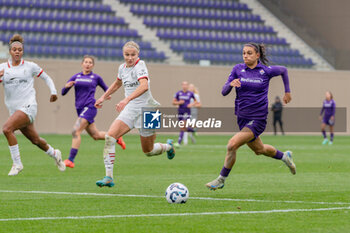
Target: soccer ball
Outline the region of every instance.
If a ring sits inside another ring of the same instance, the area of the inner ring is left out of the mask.
[[[189,197],[189,192],[186,186],[180,183],[174,183],[170,185],[166,190],[165,196],[169,204],[170,203],[175,203],[177,204],[182,203],[186,203],[186,202]]]

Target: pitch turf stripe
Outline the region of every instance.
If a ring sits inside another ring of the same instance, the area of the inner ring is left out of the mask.
[[[164,198],[164,196],[145,195],[127,194],[119,194],[97,193],[91,193],[69,192],[63,192],[41,191],[25,191],[5,190],[0,190],[0,192],[5,193],[15,193],[38,194],[49,194],[66,195],[89,196],[106,196],[125,197],[148,198]],[[300,204],[310,204],[333,205],[350,205],[350,203],[342,202],[320,202],[304,201],[274,200],[270,200],[248,199],[243,199],[223,198],[201,197],[190,197],[190,199],[199,200],[222,201],[248,202],[256,202],[277,203]]]
[[[180,213],[158,214],[149,214],[127,215],[115,215],[93,216],[78,216],[56,217],[44,217],[22,218],[16,218],[0,219],[0,222],[13,221],[27,221],[50,220],[64,220],[68,219],[70,220],[77,219],[75,220],[88,219],[94,219],[117,218],[131,218],[154,217],[168,217],[173,216],[171,217],[182,216],[189,216],[212,215],[231,215],[254,214],[264,214],[279,213],[302,212],[314,212],[327,211],[346,210],[350,210],[350,206],[346,207],[323,208],[311,209],[280,209],[260,211],[238,211],[216,212],[209,212],[187,213]]]

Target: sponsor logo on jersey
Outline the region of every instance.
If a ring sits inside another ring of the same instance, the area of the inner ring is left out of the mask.
[[[87,82],[91,83],[93,81],[89,79],[78,78],[74,81],[79,82]]]
[[[243,76],[240,80],[241,82],[256,83],[263,83],[263,79],[261,78],[243,78]]]
[[[124,81],[123,85],[125,86],[123,87],[134,87],[139,85],[139,82],[137,81],[133,82],[133,83],[128,81]]]
[[[147,73],[145,69],[142,69],[142,70],[138,72],[138,76],[140,77],[148,75],[147,74]]]
[[[23,79],[11,78],[11,79],[4,82],[5,84],[10,85],[17,85],[22,83],[26,83],[29,82],[25,79]]]

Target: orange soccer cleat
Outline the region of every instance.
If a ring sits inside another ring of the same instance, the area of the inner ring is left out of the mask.
[[[118,138],[117,142],[121,147],[124,151],[126,149],[126,145],[125,142],[124,142],[122,137],[121,137],[119,138]]]
[[[68,159],[67,158],[64,162],[64,163],[66,166],[67,167],[74,168],[75,166],[74,162],[73,162]]]

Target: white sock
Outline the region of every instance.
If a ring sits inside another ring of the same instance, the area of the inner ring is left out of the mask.
[[[9,146],[9,148],[11,156],[12,159],[14,164],[18,165],[22,165],[21,158],[20,159],[20,154],[18,144],[11,146]]]
[[[115,147],[116,139],[106,134],[105,137],[105,143],[103,155],[104,157],[104,161],[106,172],[106,176],[113,178],[113,170],[115,159]]]
[[[159,155],[165,152],[165,151],[169,151],[171,148],[171,146],[169,144],[155,143],[153,147],[153,150],[150,152],[146,153],[147,156]]]
[[[183,139],[183,143],[184,145],[188,145],[188,132],[184,132]]]
[[[221,175],[220,174],[218,178],[221,179],[223,179],[225,181],[227,177],[225,177]]]
[[[50,157],[55,158],[56,156],[56,154],[54,148],[52,146],[48,144],[49,148],[45,153],[49,155]]]

